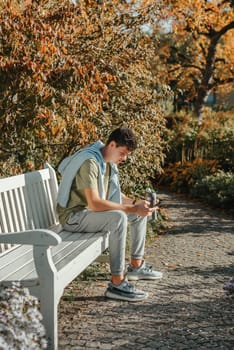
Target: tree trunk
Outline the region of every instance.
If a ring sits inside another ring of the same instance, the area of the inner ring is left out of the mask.
[[[194,106],[194,111],[199,118],[200,118],[203,105],[204,105],[205,99],[210,90],[211,86],[211,79],[213,75],[215,59],[216,48],[220,38],[229,30],[233,28],[234,28],[234,21],[232,21],[218,32],[212,30],[207,34],[206,34],[210,39],[210,44],[207,53],[205,66],[203,70],[203,75],[202,80],[197,90],[197,97]]]

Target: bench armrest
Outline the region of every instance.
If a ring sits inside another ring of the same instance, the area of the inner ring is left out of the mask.
[[[17,232],[4,233],[0,233],[0,243],[15,244],[31,245],[42,246],[53,246],[58,245],[62,241],[60,236],[52,231],[51,230],[43,229],[37,229],[33,230],[29,230]]]

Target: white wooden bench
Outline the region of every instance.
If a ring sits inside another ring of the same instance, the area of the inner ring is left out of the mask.
[[[29,288],[31,294],[36,296],[40,302],[40,308],[47,335],[48,349],[57,350],[58,346],[57,319],[57,307],[65,287],[97,258],[102,252],[108,248],[109,232],[93,233],[72,233],[62,230],[57,218],[55,208],[58,185],[55,171],[49,164],[45,164],[45,169],[7,178],[0,179],[0,284],[8,286],[14,281],[20,282],[22,286]]]

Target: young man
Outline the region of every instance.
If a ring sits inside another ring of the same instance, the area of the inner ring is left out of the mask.
[[[127,280],[134,280],[145,279],[154,280],[162,277],[162,273],[152,270],[152,267],[148,266],[143,259],[144,253],[147,218],[156,208],[150,208],[150,203],[144,200],[134,200],[127,197],[120,190],[117,165],[126,160],[128,155],[137,148],[137,142],[135,136],[129,128],[118,128],[111,133],[105,145],[98,141],[80,150],[70,157],[63,160],[59,167],[62,179],[59,189],[57,201],[57,209],[60,221],[65,230],[73,232],[93,232],[110,231],[109,246],[111,280],[105,293],[106,297],[130,301],[139,301],[148,297],[148,293],[136,289]],[[127,277],[125,277],[125,250],[128,221],[131,226],[131,261],[127,271]]]

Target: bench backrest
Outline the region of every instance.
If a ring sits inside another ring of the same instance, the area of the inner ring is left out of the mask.
[[[2,179],[0,179],[0,233],[24,231],[25,230],[37,228],[47,228],[57,223],[58,223],[55,207],[58,187],[56,174],[53,168],[46,162],[44,169]],[[11,247],[0,243],[0,253]]]

